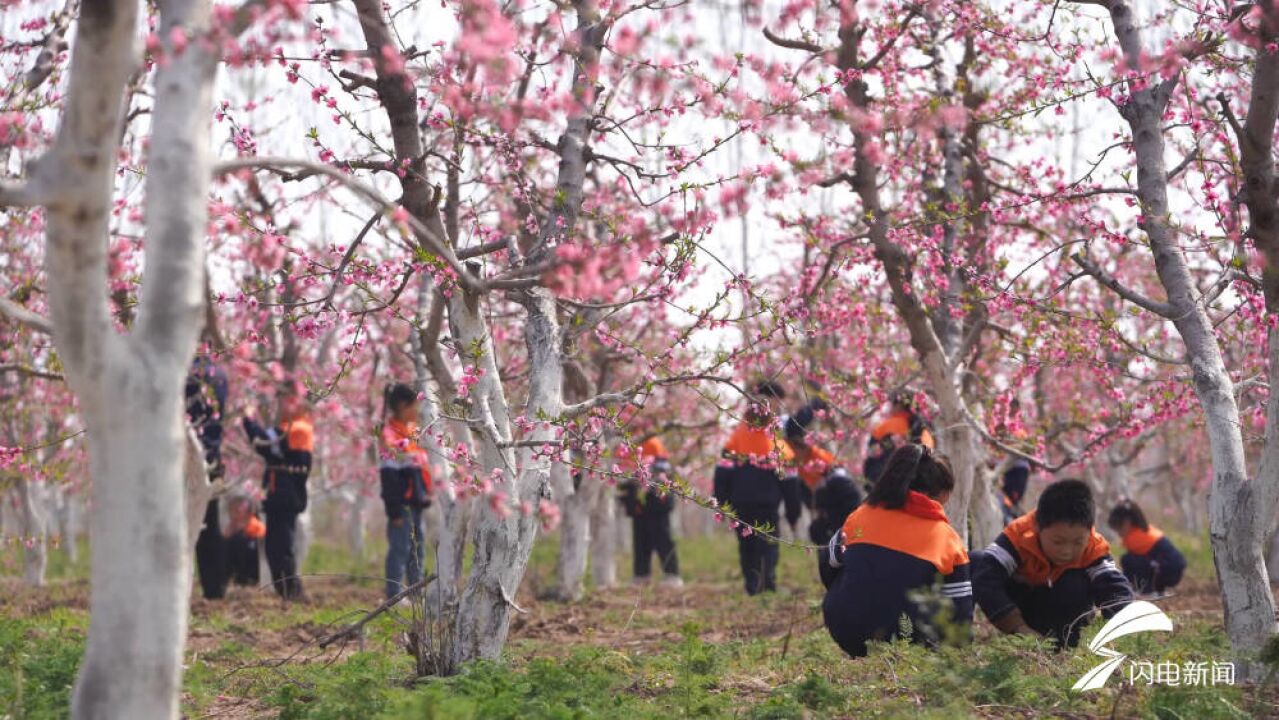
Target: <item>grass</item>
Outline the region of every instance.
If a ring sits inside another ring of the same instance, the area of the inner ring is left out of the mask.
[[[521,597],[530,613],[515,618],[507,653],[499,662],[475,662],[456,677],[415,679],[394,617],[371,623],[362,646],[320,653],[312,641],[378,601],[378,583],[337,580],[329,575],[376,575],[380,562],[373,544],[362,561],[324,543],[314,546],[306,565],[317,604],[282,607],[266,594],[242,590],[224,604],[195,603],[184,680],[183,709],[187,717],[374,718],[716,718],[775,719],[833,717],[881,718],[1040,717],[1244,718],[1275,715],[1271,688],[1128,686],[1117,678],[1099,692],[1077,695],[1069,686],[1100,659],[1083,649],[1057,654],[1026,638],[994,637],[982,627],[976,645],[930,652],[904,644],[878,644],[868,658],[853,661],[842,655],[820,626],[820,595],[810,554],[784,548],[777,595],[747,598],[740,591],[733,540],[723,535],[682,541],[679,558],[690,587],[682,591],[627,586],[593,593],[577,605]],[[0,620],[0,718],[64,717],[88,619],[83,610],[44,603]],[[1117,646],[1135,658],[1184,661],[1224,659],[1229,655],[1215,613],[1171,610],[1175,633],[1124,638]],[[554,543],[538,543],[529,578],[546,586],[554,574]],[[1205,549],[1186,541],[1193,579],[1210,600]]]

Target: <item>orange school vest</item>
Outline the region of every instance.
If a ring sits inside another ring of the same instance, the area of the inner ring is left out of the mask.
[[[1072,563],[1061,565],[1054,565],[1046,558],[1039,543],[1038,528],[1035,519],[1035,510],[1011,522],[1004,530],[1004,535],[1010,540],[1017,551],[1021,561],[1016,574],[1017,578],[1028,585],[1035,586],[1052,585],[1066,570],[1087,568],[1099,559],[1109,554],[1110,550],[1107,542],[1094,528],[1088,543],[1080,557]]]
[[[923,518],[898,509],[890,509],[864,504],[848,516],[843,527],[846,548],[858,544],[870,544],[907,554],[933,564],[943,576],[950,575],[957,565],[967,564],[969,559],[962,541],[951,525],[945,519]]]
[[[1132,554],[1144,556],[1149,554],[1155,544],[1164,537],[1164,533],[1151,524],[1146,531],[1134,526],[1122,539],[1125,549]]]

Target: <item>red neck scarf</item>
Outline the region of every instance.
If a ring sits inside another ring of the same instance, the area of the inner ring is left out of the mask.
[[[925,519],[948,522],[943,506],[935,500],[917,491],[909,491],[902,510],[908,514]]]

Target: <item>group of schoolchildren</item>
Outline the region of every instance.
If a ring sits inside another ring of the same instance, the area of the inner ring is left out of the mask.
[[[1080,631],[1098,610],[1108,618],[1133,600],[1136,592],[1163,593],[1181,581],[1186,559],[1130,499],[1119,502],[1107,519],[1128,551],[1117,568],[1106,540],[1094,529],[1095,505],[1090,488],[1079,480],[1060,480],[1045,487],[1031,512],[1013,514],[1024,498],[1031,466],[1023,460],[1003,464],[1006,528],[993,544],[970,554],[943,510],[956,482],[947,457],[936,451],[930,428],[912,411],[908,397],[894,397],[892,412],[873,428],[862,470],[869,485],[866,500],[832,453],[807,441],[815,414],[826,409],[820,401],[809,402],[782,422],[782,438],[777,438],[771,419],[785,392],[772,381],[755,386],[755,399],[724,447],[714,478],[714,497],[719,504],[729,506],[740,523],[737,534],[743,579],[748,595],[774,590],[778,550],[771,533],[752,531],[779,527],[779,505],[793,530],[804,504],[812,514],[809,536],[819,547],[819,574],[827,590],[823,604],[824,623],[835,641],[852,657],[866,655],[867,642],[901,637],[930,646],[968,637],[975,606],[1002,632],[1046,637],[1061,647],[1077,645]]]
[[[307,483],[312,466],[315,440],[314,426],[305,400],[299,393],[285,392],[280,396],[276,423],[267,428],[249,411],[242,421],[250,445],[263,460],[261,519],[254,498],[239,494],[230,498],[225,528],[221,522],[220,499],[209,501],[196,545],[196,562],[203,596],[207,599],[222,599],[230,583],[254,586],[259,583],[260,548],[268,566],[273,590],[286,601],[305,600],[296,554],[298,517],[308,506]],[[421,512],[430,504],[431,479],[426,454],[417,443],[417,393],[406,385],[396,384],[385,389],[385,416],[381,434],[379,475],[387,517],[386,596],[393,597],[421,581],[425,546]],[[224,475],[221,452],[228,381],[224,369],[205,358],[195,360],[186,382],[186,409],[189,422],[204,449],[206,465],[211,481]]]
[[[274,589],[281,597],[290,600],[302,599],[303,592],[296,561],[295,540],[297,518],[307,507],[307,484],[314,448],[314,430],[304,399],[291,392],[279,397],[278,424],[267,429],[248,413],[242,423],[251,446],[265,461],[262,508],[266,523],[259,517],[254,500],[246,495],[231,496],[227,510],[228,526],[222,527],[219,498],[215,498],[207,504],[203,525],[196,542],[196,561],[203,597],[210,600],[223,599],[229,584],[256,585],[259,581],[259,547],[264,552]],[[224,474],[221,452],[223,437],[223,420],[228,394],[228,380],[224,369],[203,357],[196,359],[186,381],[186,415],[203,448],[210,480],[216,480]]]
[[[713,476],[713,499],[739,522],[737,537],[741,573],[747,594],[775,591],[778,548],[775,539],[783,514],[794,535],[805,508],[810,518],[808,537],[818,547],[819,576],[826,588],[822,614],[833,639],[851,656],[866,655],[867,642],[902,637],[928,646],[967,636],[976,605],[999,631],[1048,637],[1061,646],[1072,646],[1096,609],[1108,618],[1135,598],[1134,590],[1161,594],[1180,582],[1186,563],[1181,553],[1131,500],[1120,501],[1107,521],[1128,550],[1116,568],[1107,542],[1094,528],[1095,502],[1086,483],[1063,479],[1045,487],[1033,511],[1014,515],[1025,495],[1030,465],[1008,461],[1002,469],[1006,527],[989,547],[969,553],[943,510],[956,482],[948,459],[936,450],[932,432],[903,395],[894,398],[891,412],[872,429],[862,469],[867,493],[830,451],[811,441],[811,431],[828,406],[815,398],[784,418],[779,434],[773,420],[786,392],[773,381],[755,386],[754,400],[724,446]],[[267,429],[250,414],[242,422],[252,447],[265,461],[261,522],[250,497],[232,497],[223,529],[217,499],[209,504],[195,550],[205,598],[222,598],[229,583],[258,584],[258,543],[262,543],[275,592],[288,601],[304,597],[294,549],[297,517],[307,507],[307,483],[314,450],[314,428],[303,398],[287,393],[280,398],[278,424]],[[425,547],[423,513],[431,502],[432,485],[428,455],[418,443],[418,393],[405,384],[385,389],[379,468],[381,495],[387,516],[386,597],[394,600],[423,581]],[[635,475],[620,485],[622,505],[632,521],[635,581],[647,582],[656,555],[667,585],[682,585],[671,527],[670,456],[659,437],[648,436],[630,465]],[[221,475],[222,418],[227,396],[227,376],[215,363],[197,359],[187,383],[187,415],[204,448],[211,476]]]

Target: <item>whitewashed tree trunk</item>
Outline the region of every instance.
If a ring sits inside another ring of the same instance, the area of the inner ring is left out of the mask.
[[[1214,476],[1209,499],[1209,526],[1216,569],[1225,612],[1225,625],[1243,677],[1251,677],[1260,670],[1254,656],[1276,632],[1275,605],[1266,574],[1261,548],[1272,522],[1279,470],[1279,400],[1272,396],[1268,406],[1266,448],[1256,483],[1248,478],[1234,386],[1224,364],[1216,336],[1178,241],[1169,211],[1162,118],[1178,77],[1135,90],[1119,111],[1130,127],[1136,162],[1138,195],[1156,271],[1169,299],[1164,303],[1155,302],[1113,282],[1106,283],[1128,300],[1172,321],[1185,345],[1194,388],[1204,414],[1212,458]],[[1140,63],[1147,51],[1132,6],[1125,0],[1109,0],[1103,5],[1109,10],[1116,39],[1128,64]],[[1279,367],[1279,334],[1270,330],[1270,372]],[[1105,275],[1080,256],[1076,260],[1099,279]]]
[[[364,559],[367,533],[366,513],[367,503],[367,496],[357,488],[353,491],[353,496],[347,504],[347,535],[348,545],[354,558],[360,561]]]
[[[974,485],[974,495],[970,505],[973,525],[970,539],[971,547],[983,548],[996,539],[1003,529],[1003,515],[998,478],[995,472],[985,468],[985,461],[978,459],[975,466]]]
[[[208,149],[212,83],[218,60],[196,43],[157,68],[147,177],[145,249],[146,262],[136,324],[128,336],[116,334],[107,304],[107,243],[126,83],[138,67],[137,27],[139,2],[81,2],[64,105],[53,147],[33,164],[25,185],[0,184],[0,203],[46,206],[48,300],[54,341],[70,387],[77,395],[87,431],[92,495],[90,542],[93,552],[88,641],[72,697],[72,715],[77,718],[172,718],[177,717],[182,651],[186,631],[189,566],[183,482],[183,384],[203,320],[203,253],[210,165]],[[159,36],[168,40],[179,26],[192,35],[208,31],[210,7],[206,2],[162,1]]]
[[[300,576],[304,574],[305,562],[309,554],[309,550],[314,540],[314,526],[312,520],[311,507],[309,503],[307,510],[299,514],[297,518],[294,545],[297,571]]]
[[[598,487],[592,502],[591,522],[592,526],[591,543],[591,566],[593,579],[596,590],[606,589],[615,586],[618,581],[617,554],[617,541],[618,535],[617,508],[618,504],[613,486],[603,483],[597,483]]]
[[[207,506],[221,487],[210,483],[204,449],[194,429],[188,425],[185,428],[183,466],[185,489],[185,510],[187,534],[186,540],[187,552],[193,554],[198,537],[204,527]],[[220,527],[213,530],[220,531]]]
[[[592,509],[591,486],[600,484],[599,481],[583,479],[579,488],[574,489],[572,476],[563,464],[557,464],[551,475],[552,498],[559,506],[561,513],[559,554],[556,569],[557,584],[556,595],[560,600],[576,602],[585,595],[584,580],[592,541],[591,524],[591,513]]]
[[[18,535],[23,547],[24,582],[31,587],[40,587],[44,585],[47,565],[47,517],[42,495],[43,488],[37,487],[27,478],[19,477],[17,481],[17,490],[21,515]]]
[[[79,561],[79,554],[78,539],[81,533],[80,513],[78,508],[79,500],[78,496],[64,488],[59,488],[56,493],[54,516],[57,524],[59,544],[66,556],[68,561],[73,564]]]
[[[509,617],[538,526],[535,518],[487,511],[477,513],[471,538],[475,548],[471,571],[459,604],[453,662],[455,666],[476,658],[496,659],[504,645],[509,624]],[[471,421],[484,427],[479,439],[479,457],[485,469],[501,469],[503,481],[499,486],[514,503],[525,499],[535,503],[549,487],[550,463],[545,458],[533,460],[529,451],[523,452],[517,466],[515,453],[501,445],[511,440],[508,405],[495,362],[491,338],[479,309],[479,297],[460,291],[450,301],[449,320],[460,347],[479,347],[479,357],[467,358],[484,372],[472,390]],[[548,299],[542,306],[530,302],[527,342],[531,367],[527,417],[558,416],[560,409],[560,373],[553,300]],[[530,440],[554,441],[553,433],[547,427],[532,432]],[[544,314],[549,304],[550,316]]]

